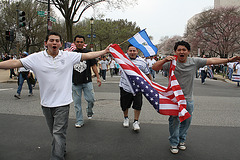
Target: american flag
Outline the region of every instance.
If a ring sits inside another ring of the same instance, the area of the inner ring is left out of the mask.
[[[123,70],[125,75],[127,76],[132,88],[130,89],[134,92],[132,93],[134,94],[138,92],[142,92],[146,98],[153,106],[158,113],[165,115],[171,115],[178,116],[181,122],[190,117],[191,115],[187,112],[186,107],[186,101],[180,86],[178,83],[174,74],[174,70],[176,65],[176,61],[174,59],[171,63],[169,80],[169,84],[168,87],[162,86],[156,83],[151,81],[142,71],[138,69],[132,61],[130,61],[121,49],[117,44],[114,44],[110,46],[110,51],[112,55]]]
[[[212,70],[208,65],[207,67],[207,74],[208,74],[210,79],[213,79],[214,77]]]
[[[232,78],[231,80],[235,82],[240,82],[240,75],[234,74],[233,73]]]
[[[76,49],[76,45],[75,44],[70,42],[66,42],[65,44],[64,51],[69,51],[70,52],[75,50]],[[83,48],[86,48],[87,46],[87,44],[84,44]]]

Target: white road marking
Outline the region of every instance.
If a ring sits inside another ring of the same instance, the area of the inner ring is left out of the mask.
[[[0,91],[12,90],[14,88],[8,88],[6,89],[0,89]]]

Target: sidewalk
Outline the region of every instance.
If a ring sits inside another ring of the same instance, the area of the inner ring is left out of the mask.
[[[16,83],[17,81],[16,77],[12,77],[14,78],[12,79],[9,78],[10,74],[10,73],[9,69],[0,69],[0,83]],[[214,78],[215,76],[216,80],[220,80],[228,83],[236,84],[236,82],[232,82],[231,80],[223,78],[221,75],[214,74]],[[119,76],[115,76],[113,77],[117,77]]]
[[[17,78],[15,77],[12,78],[14,79],[10,79],[10,70],[8,69],[0,69],[0,83],[16,83],[17,82]]]

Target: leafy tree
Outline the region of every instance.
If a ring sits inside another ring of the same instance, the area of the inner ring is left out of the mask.
[[[234,54],[239,52],[240,48],[239,41],[240,43],[240,12],[239,8],[231,7],[232,8],[227,8],[211,9],[203,12],[196,17],[187,27],[186,31],[185,36],[192,45],[193,49],[201,48],[205,53],[207,52],[211,56],[215,56],[219,55],[220,57],[224,57],[233,56]]]
[[[164,55],[174,55],[173,50],[174,50],[174,46],[176,42],[182,40],[182,37],[180,36],[174,35],[176,36],[170,37],[166,36],[164,37],[160,40],[160,44],[157,46],[160,53]]]
[[[0,44],[2,50],[7,53],[10,53],[11,50],[16,53],[17,50],[21,52],[23,51],[32,52],[37,51],[41,48],[43,48],[43,44],[44,38],[42,35],[45,35],[46,29],[46,25],[47,19],[43,17],[38,17],[37,12],[37,11],[42,10],[46,10],[46,5],[32,1],[33,0],[22,0],[21,2],[17,2],[13,1],[10,4],[10,1],[2,1],[1,3],[1,7],[0,12],[2,16],[1,20],[0,21],[1,26],[0,33],[1,33]],[[26,22],[26,26],[19,29],[18,30],[17,21],[17,9],[18,9],[25,12]],[[15,39],[13,42],[9,41],[6,41],[5,36],[5,31],[9,31],[7,30],[13,30],[15,34]],[[21,40],[17,43],[16,35],[20,35]]]
[[[125,41],[130,38],[135,34],[140,31],[140,29],[136,24],[135,22],[129,22],[126,20],[121,19],[119,20],[104,19],[94,20],[93,31],[94,29],[93,33],[97,36],[93,40],[95,45],[95,49],[97,50],[101,50],[111,43],[115,43],[119,44]],[[86,19],[82,21],[78,25],[74,26],[74,35],[80,34],[86,37],[86,43],[90,44],[90,38],[87,38],[87,35],[91,34],[90,27],[90,19]],[[124,50],[128,44],[129,43],[124,43],[121,46]]]
[[[78,23],[83,13],[89,8],[94,6],[105,1],[109,8],[117,8],[119,9],[130,4],[134,4],[135,1],[138,1],[136,0],[120,0],[122,1],[116,0],[69,0],[52,0],[52,1],[55,6],[61,13],[65,20],[67,36],[67,41],[72,41],[73,37],[72,32],[73,24]]]

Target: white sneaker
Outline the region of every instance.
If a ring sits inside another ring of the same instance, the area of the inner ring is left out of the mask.
[[[186,151],[186,146],[184,142],[179,143],[178,149],[179,147],[179,149],[184,151],[185,149]]]
[[[177,146],[170,146],[170,149],[171,153],[176,154],[179,152],[179,148],[178,150]]]
[[[138,125],[141,124],[137,121],[136,120],[133,124],[133,130],[135,131],[139,131],[140,130],[140,126]]]
[[[130,127],[129,126],[129,118],[124,118],[123,126],[126,128]]]
[[[75,127],[78,128],[84,127],[82,126],[85,124],[75,124]]]
[[[91,120],[93,117],[94,116],[88,116],[88,120]]]

